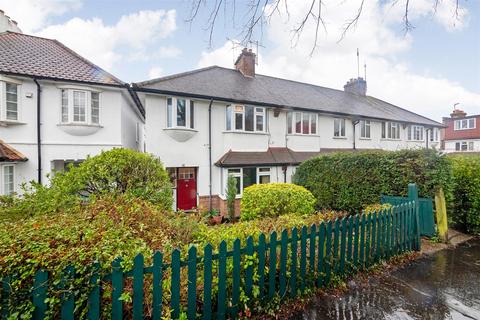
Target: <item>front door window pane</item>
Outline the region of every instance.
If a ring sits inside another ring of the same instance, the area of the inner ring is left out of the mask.
[[[78,91],[73,91],[73,117],[74,115],[73,121],[78,122],[85,122],[86,120],[85,116],[86,112],[86,92]]]
[[[186,126],[186,103],[185,99],[177,99],[177,126],[184,127]]]
[[[9,120],[18,120],[18,85],[9,83],[6,83],[6,118]]]

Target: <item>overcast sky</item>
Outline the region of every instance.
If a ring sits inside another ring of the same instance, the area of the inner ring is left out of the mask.
[[[437,120],[449,114],[457,101],[466,112],[480,114],[480,0],[460,0],[460,21],[452,17],[454,0],[441,0],[441,5],[436,14],[432,13],[432,0],[411,0],[410,19],[416,28],[405,36],[402,22],[403,14],[401,4],[392,8],[390,0],[366,1],[362,16],[356,28],[350,31],[342,41],[338,42],[345,21],[354,16],[361,0],[327,0],[323,11],[328,31],[319,34],[317,50],[310,56],[315,28],[313,24],[307,25],[297,45],[292,44],[292,30],[303,17],[305,1],[289,0],[289,19],[285,13],[274,16],[261,35],[254,36],[264,45],[259,49],[258,73],[340,89],[348,79],[357,75],[356,47],[360,48],[361,64],[367,63],[368,94]],[[0,0],[0,8],[15,20],[25,33],[57,39],[98,65],[127,82],[139,81],[211,65],[232,66],[240,48],[235,48],[229,40],[239,38],[239,21],[222,16],[214,33],[213,44],[210,49],[205,24],[208,11],[201,11],[194,24],[186,23],[190,13],[191,1],[88,0]],[[237,16],[242,16],[246,0],[237,0]]]

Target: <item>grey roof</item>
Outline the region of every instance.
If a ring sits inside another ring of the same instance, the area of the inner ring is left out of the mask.
[[[244,77],[239,71],[216,66],[205,68],[133,84],[140,91],[149,91],[168,94],[175,94],[203,98],[213,97],[217,100],[256,104],[268,106],[314,110],[327,113],[396,121],[442,127],[445,125],[371,96],[362,96],[330,88],[257,74],[254,78]]]
[[[82,57],[56,40],[49,39],[12,32],[0,33],[0,73],[14,74],[54,79],[75,81],[118,86],[123,86],[124,82]]]

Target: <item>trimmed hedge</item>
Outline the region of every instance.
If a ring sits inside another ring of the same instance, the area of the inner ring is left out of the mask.
[[[297,185],[285,183],[271,183],[267,184],[258,184],[250,186],[244,190],[241,202],[241,220],[246,221],[256,219],[260,217],[274,217],[286,214],[300,214],[298,215],[310,214],[314,212],[315,199],[309,191],[302,187]]]
[[[454,200],[450,206],[449,215],[450,220],[454,227],[459,228],[463,231],[475,234],[480,234],[480,155],[453,155],[449,157],[452,163],[454,187],[453,192]]]
[[[407,183],[418,183],[420,196],[433,197],[437,188],[443,187],[447,200],[451,199],[451,165],[447,158],[434,150],[418,149],[420,150],[384,151],[367,151],[345,152],[322,155],[306,161],[299,166],[294,177],[294,182],[310,190],[315,197],[317,208],[324,208],[356,212],[369,204],[379,202],[380,194],[391,195],[407,195]]]

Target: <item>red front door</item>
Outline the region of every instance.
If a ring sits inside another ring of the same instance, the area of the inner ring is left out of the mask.
[[[196,179],[195,168],[178,168],[177,187],[177,210],[190,210],[196,208],[197,204],[197,186]]]

